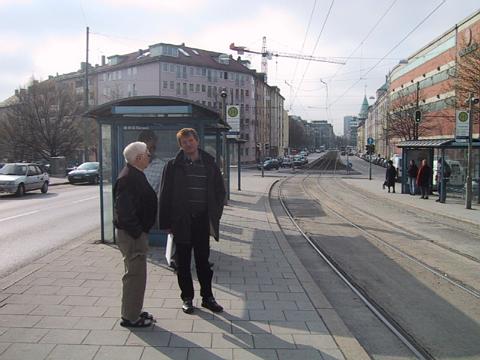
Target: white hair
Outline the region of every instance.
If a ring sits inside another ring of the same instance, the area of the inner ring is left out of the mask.
[[[138,155],[140,155],[146,153],[147,149],[147,145],[143,142],[141,142],[137,141],[129,144],[126,146],[123,152],[123,157],[124,155],[125,161],[129,164],[133,164]]]

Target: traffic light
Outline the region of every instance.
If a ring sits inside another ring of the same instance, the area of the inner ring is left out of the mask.
[[[373,144],[368,144],[365,146],[367,154],[374,154],[375,152],[375,145]]]
[[[416,110],[415,113],[415,122],[417,123],[421,122],[422,114],[423,113],[419,110]]]

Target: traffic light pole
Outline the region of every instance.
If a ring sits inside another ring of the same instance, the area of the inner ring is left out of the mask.
[[[473,93],[470,93],[469,100],[468,99],[469,105],[469,130],[468,149],[467,172],[466,182],[466,186],[465,209],[471,209],[472,205],[472,167],[473,161],[472,156],[473,124],[472,107],[474,98],[473,97]]]
[[[372,160],[371,162],[372,156],[372,151],[370,151],[369,158],[369,180],[372,180]]]

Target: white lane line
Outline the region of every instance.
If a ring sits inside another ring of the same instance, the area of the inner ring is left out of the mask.
[[[0,222],[1,222],[5,221],[10,220],[21,217],[26,216],[39,212],[41,210],[36,210],[34,211],[33,211],[17,215],[1,219],[0,218]]]
[[[90,200],[99,198],[99,196],[94,196],[92,197],[91,197],[79,200],[73,202],[74,204],[79,203]]]

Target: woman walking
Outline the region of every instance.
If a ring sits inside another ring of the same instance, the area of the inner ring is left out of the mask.
[[[429,191],[430,184],[432,179],[432,172],[431,168],[427,165],[426,159],[422,160],[422,165],[419,170],[417,176],[417,184],[420,188],[421,192],[421,199],[428,199]]]

